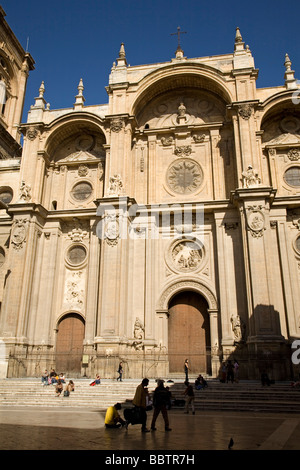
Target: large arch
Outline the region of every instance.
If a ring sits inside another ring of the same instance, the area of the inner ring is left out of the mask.
[[[180,88],[195,88],[208,91],[214,94],[223,100],[227,105],[233,101],[233,97],[230,91],[226,85],[221,73],[217,73],[214,69],[204,65],[189,62],[181,65],[169,65],[149,74],[140,82],[135,99],[131,107],[130,114],[137,116],[140,111],[145,105],[158,96],[172,90]]]
[[[171,282],[165,286],[160,295],[157,305],[157,312],[163,311],[167,312],[170,301],[173,296],[180,292],[185,290],[197,292],[205,298],[208,304],[209,310],[216,311],[218,310],[218,305],[216,296],[212,289],[196,278],[191,278],[191,277],[187,279],[182,277],[182,278],[176,280]]]
[[[85,112],[78,112],[74,113],[69,113],[54,120],[47,128],[48,134],[45,144],[45,151],[50,157],[61,144],[65,141],[73,136],[79,135],[80,133],[93,132],[102,136],[106,144],[106,135],[102,119],[91,113]]]

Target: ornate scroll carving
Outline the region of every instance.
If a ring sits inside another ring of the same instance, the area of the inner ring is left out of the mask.
[[[163,137],[161,138],[161,142],[163,146],[169,146],[173,144],[173,137],[171,136],[167,137]]]
[[[204,134],[200,135],[194,135],[192,136],[195,143],[199,143],[204,142],[206,135]]]
[[[290,149],[287,155],[290,160],[293,161],[298,161],[300,158],[300,149],[296,148],[292,149]]]
[[[175,155],[180,157],[189,156],[192,152],[192,147],[189,145],[185,146],[182,146],[176,147],[174,151]]]

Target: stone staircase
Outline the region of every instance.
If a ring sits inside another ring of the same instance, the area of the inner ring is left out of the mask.
[[[121,383],[114,380],[104,379],[98,386],[90,386],[90,379],[74,379],[75,391],[68,397],[55,397],[55,385],[43,386],[39,378],[25,378],[23,379],[0,379],[0,407],[18,406],[49,407],[57,408],[62,407],[104,410],[109,406],[117,402],[122,403],[123,408],[132,406],[132,401],[135,391],[141,380],[135,379],[125,380]],[[235,411],[300,413],[300,388],[296,389],[292,388],[289,382],[280,382],[267,387],[262,387],[259,381],[242,381],[238,383],[223,384],[216,380],[209,379],[207,388],[203,390],[195,390],[195,409],[201,411]],[[174,379],[170,382],[165,382],[165,386],[170,386],[173,399],[183,400],[185,387],[182,380]],[[156,386],[155,380],[151,379],[149,385],[149,392],[153,391]],[[183,408],[172,407],[174,410]]]

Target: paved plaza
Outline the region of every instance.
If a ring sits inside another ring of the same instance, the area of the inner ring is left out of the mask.
[[[165,432],[163,420],[159,415],[157,422],[157,430],[146,433],[141,433],[140,425],[129,425],[128,429],[104,429],[104,411],[76,408],[2,407],[0,411],[0,450],[102,450],[101,455],[113,456],[112,451],[145,451],[173,452],[182,451],[192,456],[192,451],[213,450],[228,450],[228,443],[232,437],[234,443],[231,450],[300,450],[300,414],[284,414],[244,412],[196,411],[196,415],[184,414],[182,410],[169,410],[171,432]],[[147,424],[150,429],[152,412],[148,412],[148,419]],[[122,456],[122,452],[118,452],[118,456]]]

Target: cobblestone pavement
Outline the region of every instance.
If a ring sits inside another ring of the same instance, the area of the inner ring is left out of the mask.
[[[190,414],[184,414],[182,410],[169,411],[171,432],[165,432],[163,420],[160,414],[157,420],[157,430],[147,433],[141,433],[140,425],[130,426],[126,429],[104,429],[104,412],[97,410],[50,408],[32,407],[1,407],[0,412],[0,450],[100,450],[105,451],[110,455],[111,451],[178,451],[227,450],[230,439],[234,442],[232,450],[300,450],[300,415],[288,414],[273,414],[242,412],[198,412],[194,415]],[[148,428],[151,423],[152,412],[148,412]]]

